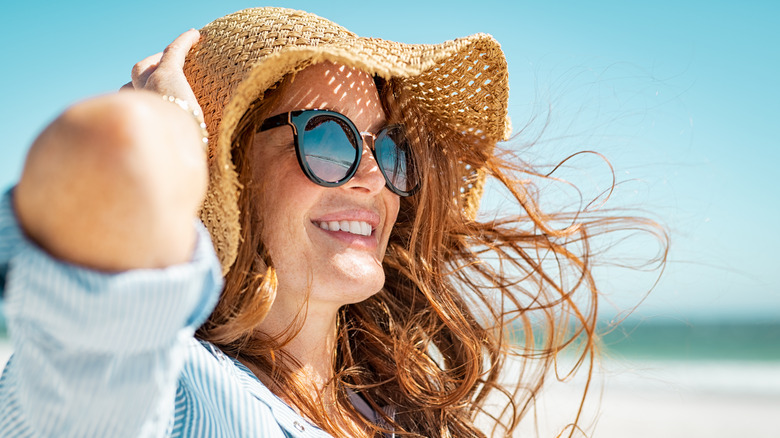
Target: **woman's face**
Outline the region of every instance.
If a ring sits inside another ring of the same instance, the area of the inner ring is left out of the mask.
[[[362,301],[380,290],[385,280],[382,262],[390,234],[399,209],[399,197],[385,187],[385,180],[370,150],[364,147],[359,168],[354,177],[342,186],[331,188],[322,187],[311,182],[300,169],[294,148],[292,127],[282,126],[255,134],[253,146],[253,183],[258,188],[255,201],[259,203],[263,227],[262,238],[277,271],[278,285],[274,306],[300,306],[310,287],[309,310],[317,309],[317,305],[329,304],[335,306]],[[387,123],[373,79],[366,72],[330,63],[312,65],[299,72],[280,97],[277,106],[271,110],[270,115],[304,109],[329,109],[343,114],[353,121],[359,131],[376,133]],[[345,222],[371,228],[371,233],[367,236],[345,231],[330,231],[329,222]]]

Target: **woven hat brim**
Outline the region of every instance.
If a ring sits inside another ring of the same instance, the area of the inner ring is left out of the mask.
[[[313,46],[293,44],[259,57],[257,61],[243,59],[244,66],[225,73],[225,67],[214,62],[214,48],[202,47],[190,54],[185,70],[202,107],[211,134],[210,169],[210,186],[200,215],[209,230],[225,274],[236,259],[240,233],[238,199],[240,187],[231,157],[231,146],[234,133],[243,114],[265,91],[286,76],[313,64],[327,61],[354,67],[385,79],[401,79],[404,83],[405,94],[411,103],[455,132],[488,139],[481,144],[490,145],[509,136],[511,129],[507,115],[508,83],[506,61],[499,44],[488,34],[478,34],[434,45],[410,45],[373,38],[362,38],[348,34],[343,39]],[[464,195],[464,207],[470,215],[476,212],[483,182],[479,179]],[[208,45],[210,30],[206,27],[200,32]]]

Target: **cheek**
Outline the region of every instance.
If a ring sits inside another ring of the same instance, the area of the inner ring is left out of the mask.
[[[316,194],[309,188],[311,184],[297,168],[297,163],[295,167],[281,165],[274,171],[269,172],[266,176],[262,194],[258,198],[260,203],[258,211],[263,219],[269,234],[276,234],[289,235],[305,224],[307,211],[316,200]]]
[[[388,195],[391,199],[386,202],[387,208],[387,214],[388,220],[391,226],[395,224],[398,214],[400,207],[400,196],[393,194]]]
[[[396,222],[400,206],[400,197],[394,194],[387,189],[384,189],[385,192],[384,197],[384,201],[386,213],[386,226],[387,230],[384,234],[382,244],[382,249],[383,253],[387,246],[393,228]]]
[[[308,181],[299,169],[294,155],[290,157],[277,157],[272,160],[256,162],[253,173],[253,189],[255,193],[256,210],[262,226],[261,238],[270,254],[275,259],[280,257],[283,250],[296,244],[299,239],[295,238],[296,230],[303,226],[306,208],[310,203],[311,191],[307,189]]]

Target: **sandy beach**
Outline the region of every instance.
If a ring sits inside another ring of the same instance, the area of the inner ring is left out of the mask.
[[[741,363],[737,362],[679,362],[669,361],[647,362],[612,361],[596,374],[594,390],[586,406],[581,424],[588,436],[598,438],[698,438],[732,438],[736,437],[773,438],[780,436],[774,419],[780,411],[780,363],[774,362]],[[514,436],[554,437],[574,417],[584,380],[580,376],[567,383],[552,383],[543,393],[537,405],[538,429],[528,422]],[[5,364],[11,353],[10,343],[4,339],[0,341],[0,363]]]
[[[780,363],[700,362],[681,362],[667,361],[649,362],[611,361],[595,375],[593,393],[586,405],[580,424],[589,436],[599,438],[698,438],[732,438],[736,437],[773,438],[780,436],[774,419],[780,411]],[[538,434],[529,427],[517,432],[515,436],[553,437],[574,417],[584,381],[580,376],[567,383],[553,383],[544,391],[537,406]]]

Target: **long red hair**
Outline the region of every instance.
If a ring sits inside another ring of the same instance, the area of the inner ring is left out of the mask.
[[[242,238],[237,259],[227,276],[224,290],[216,309],[197,335],[262,370],[273,391],[284,395],[299,411],[334,436],[375,436],[392,429],[398,436],[486,436],[475,423],[479,416],[483,424],[492,423],[491,436],[509,436],[529,411],[560,351],[576,342],[577,354],[575,369],[584,365],[590,382],[597,337],[595,333],[599,290],[592,274],[593,259],[589,243],[594,235],[636,228],[658,235],[663,244],[659,260],[665,259],[665,232],[655,223],[646,219],[567,212],[541,212],[535,190],[524,177],[539,174],[512,153],[497,151],[483,140],[443,129],[414,106],[398,107],[393,104],[404,91],[400,81],[378,82],[389,120],[406,124],[423,185],[416,195],[403,199],[384,260],[386,283],[381,291],[365,301],[341,308],[333,379],[326,388],[338,405],[325,407],[320,397],[312,396],[307,385],[291,376],[294,359],[284,352],[284,342],[295,334],[296,322],[281,337],[271,338],[254,330],[273,303],[276,289],[276,272],[260,238],[259,207],[251,201],[256,190],[263,190],[251,178],[249,151],[255,128],[266,118],[288,81],[284,81],[252,106],[242,120],[234,140],[233,157],[243,189],[240,195]],[[463,206],[464,169],[478,169],[506,189],[520,214],[486,221],[469,217]],[[378,424],[357,414],[349,395],[356,392],[384,419]],[[358,418],[359,430],[349,430],[333,414]],[[506,370],[511,356],[517,373],[509,384],[500,378]],[[488,399],[505,407],[497,412],[487,408]],[[572,422],[575,430],[579,412]]]

